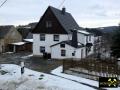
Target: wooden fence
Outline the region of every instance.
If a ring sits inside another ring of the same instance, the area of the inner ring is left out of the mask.
[[[74,60],[63,60],[63,72],[71,71],[73,73],[87,75],[86,78],[91,77],[90,79],[94,79],[93,78],[97,80],[99,76],[100,77],[109,77],[107,76],[112,77],[118,77],[116,76],[120,75],[120,68],[118,68],[118,64],[117,64],[116,60],[103,60],[105,61],[101,60],[97,60],[91,59],[93,60],[89,59],[86,59],[78,61]]]

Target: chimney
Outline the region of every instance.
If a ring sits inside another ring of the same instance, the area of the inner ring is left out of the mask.
[[[64,6],[62,9],[62,14],[64,15],[66,11],[66,8]]]
[[[77,30],[73,30],[72,37],[72,44],[71,42],[72,46],[73,46],[77,48],[78,46],[77,34]]]

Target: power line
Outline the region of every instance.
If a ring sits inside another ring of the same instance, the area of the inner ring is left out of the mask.
[[[64,4],[65,0],[63,0],[61,4],[60,4],[58,8],[59,8]]]
[[[0,8],[8,1],[6,0],[0,5]]]

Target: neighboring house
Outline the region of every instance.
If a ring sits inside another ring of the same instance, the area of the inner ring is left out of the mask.
[[[61,59],[66,58],[72,58],[74,56],[74,58],[84,58],[86,55],[86,45],[88,46],[92,46],[93,36],[93,35],[83,30],[83,28],[79,27],[79,26],[74,19],[70,13],[66,12],[65,8],[64,8],[61,10],[57,9],[53,7],[49,6],[40,20],[32,32],[33,34],[33,55],[38,56],[47,55],[52,57],[53,58]],[[63,47],[60,47],[62,43],[63,45],[64,43]],[[76,31],[76,35],[75,36],[73,35]],[[87,37],[91,39],[89,40],[85,39],[88,38]],[[74,36],[77,39],[73,39]],[[76,55],[74,55],[74,51],[75,53],[76,51]],[[74,45],[75,41],[77,43]],[[83,52],[82,54],[80,53]],[[69,51],[70,50],[72,51]],[[64,54],[66,55],[63,55]]]
[[[0,52],[4,52],[9,51],[9,45],[10,43],[14,43],[17,42],[22,41],[22,36],[21,35],[16,29],[13,25],[8,25],[4,26],[0,26]]]
[[[31,32],[29,32],[29,34],[25,37],[27,38],[22,40],[24,41],[20,42],[12,43],[10,45],[12,53],[13,52],[22,52],[20,51],[28,52],[32,52],[32,47],[33,41],[33,37]]]
[[[103,37],[102,39],[103,35],[102,31],[95,29],[88,29],[88,28],[85,30],[93,34],[94,36],[94,44],[93,42],[94,48],[94,53],[101,53],[102,46],[104,46],[102,44],[103,40],[102,42]]]
[[[31,32],[34,27],[35,27],[36,23],[30,23],[29,25],[19,26],[18,25],[17,29],[20,33],[22,37],[22,42],[11,43],[11,48],[13,49],[10,49],[14,52],[22,52],[20,51],[28,52],[32,52],[33,38],[33,36]]]
[[[85,31],[81,30],[73,30],[72,36],[72,40],[69,40],[63,41],[59,43],[55,44],[51,46],[51,58],[58,59],[62,59],[71,58],[80,60],[80,59],[84,58],[89,55],[93,54],[93,44],[91,44],[95,41],[93,41],[94,39],[93,34],[91,34]]]

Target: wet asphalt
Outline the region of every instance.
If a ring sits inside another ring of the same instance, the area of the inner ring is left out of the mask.
[[[20,65],[21,61],[24,61],[25,63],[25,67],[30,69],[46,73],[50,73],[51,71],[52,70],[56,68],[61,65],[62,65],[62,61],[58,60],[51,60],[45,59],[38,57],[33,57],[35,56],[29,57],[25,57],[32,54],[33,53],[26,53],[22,52],[20,53],[8,53],[0,54],[0,64],[15,64]]]

